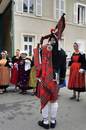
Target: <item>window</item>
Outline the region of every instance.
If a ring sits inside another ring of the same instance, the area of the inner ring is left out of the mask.
[[[32,45],[29,45],[29,56],[32,56]]]
[[[29,0],[29,13],[33,13],[34,11],[34,0]]]
[[[16,2],[16,8],[17,12],[21,13],[25,12],[23,13],[36,14],[36,16],[42,16],[42,0],[18,0],[14,1]]]
[[[64,13],[65,9],[64,4],[64,0],[54,0],[54,18],[57,19]]]
[[[33,39],[31,38],[33,37],[29,37],[29,42],[32,42]]]
[[[28,12],[28,0],[23,0],[23,12]]]
[[[35,1],[36,0],[17,0],[15,1],[16,3],[16,8],[17,12],[23,13],[22,12],[30,13],[34,13]]]
[[[23,12],[34,13],[34,0],[23,0]]]
[[[24,50],[27,51],[28,47],[27,45],[24,45]]]
[[[74,22],[78,24],[86,24],[86,5],[78,3],[75,3],[74,6]]]
[[[23,50],[28,52],[28,55],[31,56],[33,55],[33,49],[35,41],[35,36],[24,35],[23,38]]]
[[[24,36],[24,41],[27,42],[28,40],[28,36]]]

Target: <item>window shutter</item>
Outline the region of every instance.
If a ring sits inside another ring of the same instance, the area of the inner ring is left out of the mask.
[[[64,0],[61,0],[61,10],[65,11],[64,10]]]
[[[59,0],[54,0],[54,18],[57,20],[59,17]]]
[[[74,23],[78,23],[78,3],[75,3],[74,6]]]
[[[42,16],[42,0],[36,0],[36,16]]]
[[[80,11],[79,15],[78,13],[79,17],[79,24],[82,24],[83,22],[83,15],[82,8],[81,5],[79,9]]]
[[[15,0],[16,6],[16,12],[18,12],[22,13],[23,11],[23,0]]]
[[[86,5],[85,7],[85,25],[86,23]]]
[[[64,13],[64,0],[54,0],[55,2],[54,1],[55,14],[54,13],[55,19],[56,19],[60,18],[63,13]]]
[[[34,13],[34,7],[35,1],[33,0],[29,0],[28,3],[29,13]]]
[[[59,9],[59,5],[60,1],[59,0],[55,0],[56,8],[57,9]]]

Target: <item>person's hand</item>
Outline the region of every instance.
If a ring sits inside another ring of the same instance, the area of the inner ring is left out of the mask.
[[[9,64],[11,68],[13,65],[10,61]]]
[[[16,63],[14,63],[14,65],[17,69],[18,71],[18,64]]]
[[[84,73],[84,69],[79,69],[80,74],[81,73]]]
[[[36,79],[40,82],[41,82],[41,79],[39,78]]]

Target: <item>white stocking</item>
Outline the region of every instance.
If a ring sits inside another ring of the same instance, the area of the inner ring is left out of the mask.
[[[55,103],[50,103],[50,112],[51,122],[54,123],[55,123],[57,113],[58,107],[58,102],[53,102]]]
[[[46,105],[42,110],[42,115],[44,122],[44,124],[48,124],[49,123],[48,118],[48,104],[46,104]]]

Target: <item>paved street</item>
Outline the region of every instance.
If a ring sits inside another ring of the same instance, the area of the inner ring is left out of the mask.
[[[41,115],[39,111],[40,111],[39,106],[39,100],[37,100],[37,98],[33,96],[32,97],[30,92],[29,91],[27,95],[21,95],[12,91],[13,90],[9,91],[10,92],[2,95],[0,95],[0,130],[41,130],[44,128],[40,128],[37,124],[37,121],[41,119]],[[80,102],[74,101],[72,101],[68,98],[70,97],[72,93],[66,89],[61,89],[59,99],[59,108],[57,117],[57,121],[58,123],[56,128],[54,129],[57,130],[85,130],[86,128],[86,93],[82,94],[84,93],[81,94],[81,98]]]

